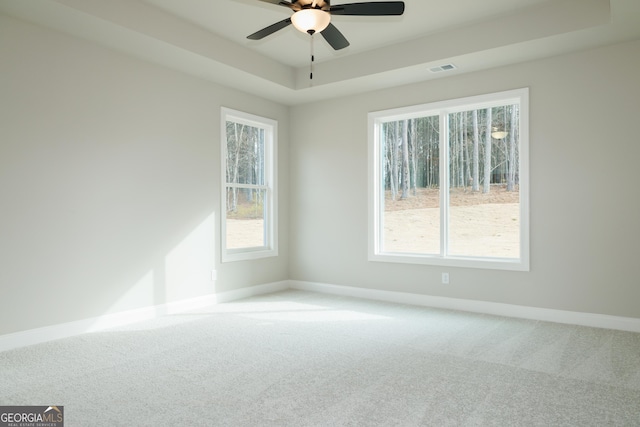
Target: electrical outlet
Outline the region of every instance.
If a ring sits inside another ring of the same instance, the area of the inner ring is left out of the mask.
[[[442,284],[449,284],[449,273],[442,273]]]
[[[211,270],[211,279],[212,281],[216,281],[217,279],[217,271],[215,270]]]

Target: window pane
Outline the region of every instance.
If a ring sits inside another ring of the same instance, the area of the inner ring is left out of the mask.
[[[226,194],[227,200],[226,227],[226,243],[228,249],[232,249],[262,247],[266,246],[265,219],[265,210],[266,190],[227,187]]]
[[[264,185],[265,143],[265,134],[264,129],[230,121],[226,121],[227,147],[226,176],[226,183],[233,183],[257,185]]]
[[[517,105],[507,105],[489,109],[466,111],[449,115],[449,231],[448,254],[461,256],[515,258],[520,257],[519,160],[519,114]]]
[[[439,116],[424,117],[383,123],[380,130],[380,146],[383,165],[382,182],[384,190],[384,201],[381,207],[381,216],[383,225],[381,246],[384,253],[400,253],[438,254],[440,250],[439,154]]]
[[[370,202],[369,259],[373,261],[414,263],[430,265],[529,271],[528,120],[528,89],[514,90],[369,113],[370,133],[368,158],[375,160],[370,175]]]

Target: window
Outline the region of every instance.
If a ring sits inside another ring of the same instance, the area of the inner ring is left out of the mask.
[[[276,179],[276,153],[277,123],[272,120],[229,109],[222,108],[222,207],[225,214],[222,218],[221,236],[222,248],[222,262],[253,259],[277,255]]]
[[[369,260],[384,261],[529,271],[528,152],[528,89],[510,91],[378,112],[369,113],[370,205],[370,227]]]

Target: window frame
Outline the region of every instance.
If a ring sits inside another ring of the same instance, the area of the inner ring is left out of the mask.
[[[278,256],[277,176],[277,121],[275,120],[221,106],[221,226],[221,234],[220,241],[222,262],[228,262],[257,259]],[[229,121],[259,128],[264,130],[264,185],[259,185],[228,183],[226,174],[227,162],[227,144],[226,123]],[[264,246],[236,248],[227,249],[227,202],[226,191],[229,186],[240,188],[256,189],[265,191],[264,214]]]
[[[512,90],[435,102],[368,113],[368,132],[369,204],[368,211],[369,231],[368,261],[420,264],[444,267],[460,267],[505,270],[530,271],[530,244],[529,183],[530,179],[529,166],[529,88]],[[447,255],[446,250],[448,227],[449,169],[448,114],[518,103],[520,108],[519,171],[520,258],[499,258]],[[440,183],[445,182],[447,187],[440,185],[440,211],[441,219],[440,242],[440,255],[387,252],[381,251],[384,222],[381,202],[384,196],[384,186],[381,179],[383,172],[382,156],[380,150],[380,128],[382,123],[427,116],[439,116],[440,130]]]

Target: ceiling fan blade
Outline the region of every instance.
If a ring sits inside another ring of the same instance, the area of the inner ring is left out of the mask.
[[[369,16],[382,16],[401,15],[404,13],[405,5],[403,1],[384,1],[382,2],[367,2],[343,4],[331,6],[330,13],[336,15],[346,15]]]
[[[293,3],[281,0],[258,0],[260,1],[283,6],[288,7],[293,9],[294,6]]]
[[[283,20],[262,29],[246,37],[252,40],[259,40],[267,36],[272,34],[281,29],[282,29],[291,24],[291,20],[292,19],[288,18]]]
[[[350,44],[341,32],[330,22],[326,29],[321,32],[321,34],[325,39],[333,48],[335,50],[339,50],[345,48],[350,45]]]

